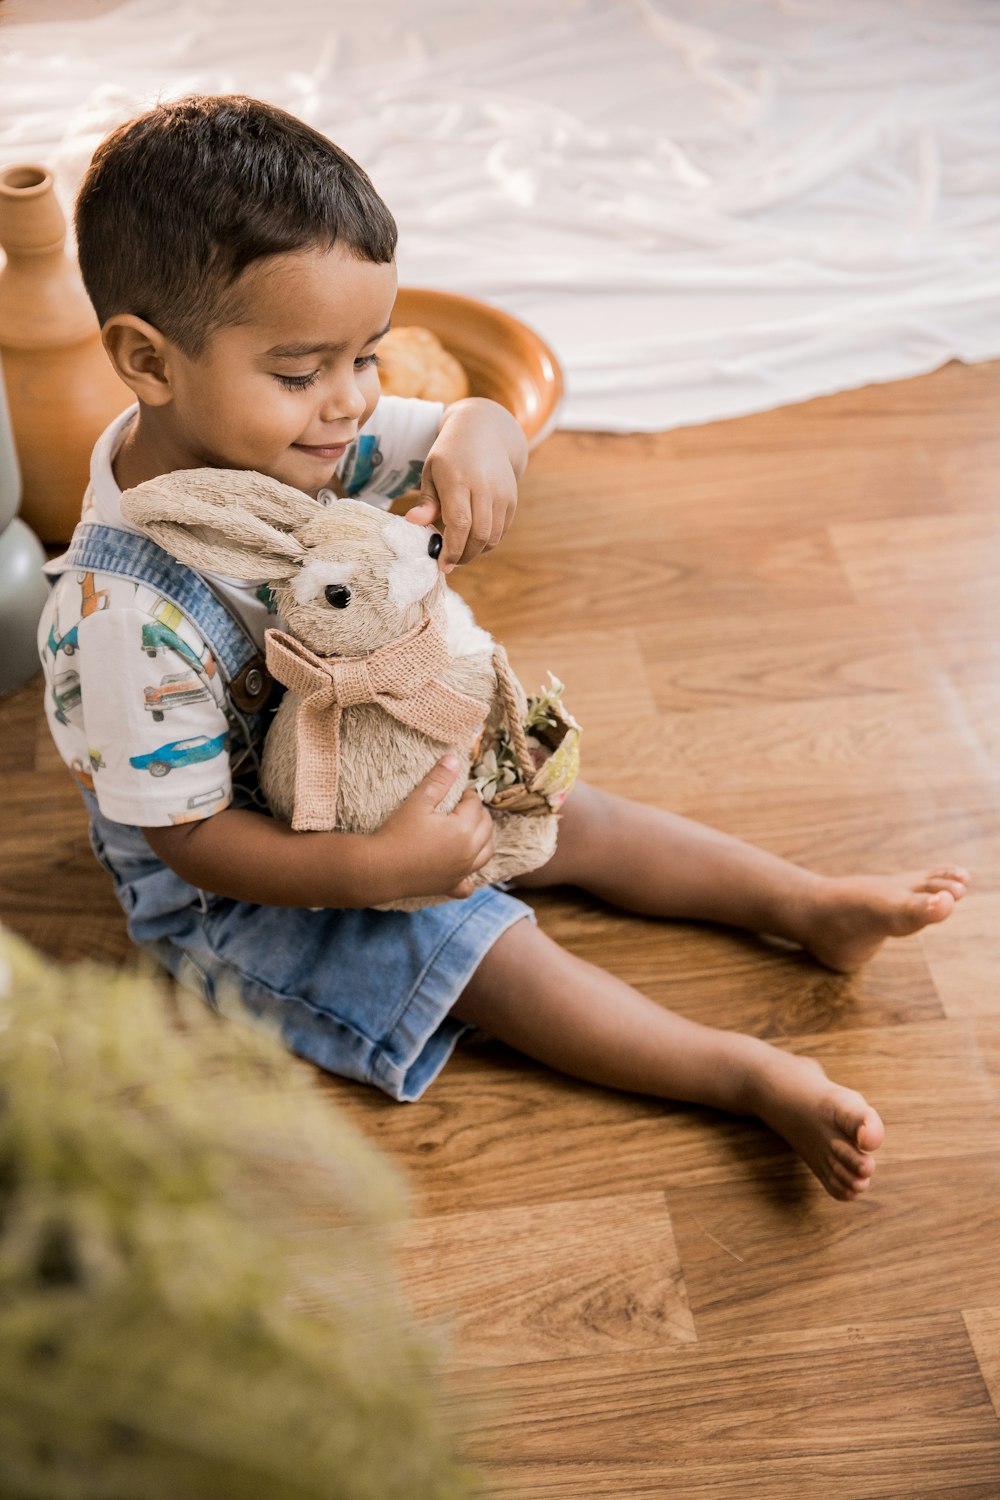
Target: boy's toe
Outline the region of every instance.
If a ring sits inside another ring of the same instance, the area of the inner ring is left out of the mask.
[[[922,891],[929,894],[934,894],[945,891],[951,894],[955,900],[960,900],[966,893],[966,887],[965,883],[953,877],[941,874],[928,877],[922,887]]]

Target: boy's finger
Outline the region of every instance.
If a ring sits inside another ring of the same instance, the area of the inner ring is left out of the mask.
[[[419,502],[405,512],[405,519],[418,525],[423,526],[434,525],[440,517],[440,503],[437,498],[426,494],[422,494]]]
[[[477,554],[480,549],[477,545],[470,553],[469,545],[473,537],[475,522],[471,493],[466,486],[454,485],[441,498],[441,526],[444,532],[444,543],[440,559],[441,565],[447,570]]]
[[[517,505],[517,497],[516,493],[503,504],[498,504],[494,509],[492,520],[492,528],[488,545],[485,550],[491,550],[498,546],[512,523]]]
[[[437,524],[441,520],[442,510],[439,493],[432,476],[430,463],[424,465],[422,472],[417,503],[406,512],[406,518],[416,524],[425,525]]]
[[[484,829],[492,829],[493,821],[485,805],[473,786],[469,786],[464,791],[454,810],[454,815],[461,815],[463,819],[471,824],[480,823]]]
[[[478,819],[471,829],[470,834],[475,851],[468,867],[473,871],[479,870],[493,856],[495,824],[487,811],[480,802],[480,808],[485,816],[482,821]]]
[[[450,753],[441,758],[410,795],[424,799],[437,809],[453,784],[459,771],[460,763],[456,756]]]
[[[480,870],[492,857],[494,852],[493,833],[491,826],[482,845],[473,860],[470,867],[473,872]]]

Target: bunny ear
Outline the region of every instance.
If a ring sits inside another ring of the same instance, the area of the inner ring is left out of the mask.
[[[124,517],[181,562],[196,569],[246,580],[265,579],[278,581],[292,577],[308,551],[293,533],[294,528],[315,518],[322,508],[301,492],[259,474],[237,470],[201,469],[178,471],[146,482],[122,494],[121,509]]]

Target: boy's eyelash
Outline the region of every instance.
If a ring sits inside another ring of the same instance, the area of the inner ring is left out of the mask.
[[[304,390],[313,385],[319,377],[321,371],[317,370],[307,375],[294,376],[275,374],[274,378],[288,390]],[[380,361],[377,354],[373,353],[368,355],[359,357],[355,362],[356,367],[365,368],[379,365]]]
[[[274,378],[288,390],[303,390],[315,383],[319,375],[318,370],[307,375],[299,376],[288,376],[275,373]]]

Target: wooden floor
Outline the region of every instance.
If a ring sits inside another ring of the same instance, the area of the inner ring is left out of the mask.
[[[471,1444],[490,1496],[558,1500],[649,1497],[997,1500],[1000,1495],[1000,475],[1000,365],[958,368],[725,424],[654,436],[557,435],[533,458],[516,527],[501,551],[461,576],[460,586],[531,686],[553,666],[585,731],[585,769],[591,780],[706,820],[830,874],[958,860],[974,871],[975,891],[946,926],[889,947],[851,980],[727,930],[635,920],[561,893],[535,903],[547,931],[687,1014],[809,1052],[878,1105],[888,1126],[875,1189],[850,1207],[828,1200],[781,1142],[755,1123],[598,1091],[543,1070],[486,1040],[464,1048],[423,1102],[405,1108],[335,1080],[321,1086],[409,1175],[416,1213],[399,1258],[415,1307],[449,1329],[455,1383],[489,1397]],[[77,795],[47,742],[36,682],[0,704],[0,759],[7,812],[0,831],[0,914],[51,955],[126,957],[121,916],[89,851]]]

